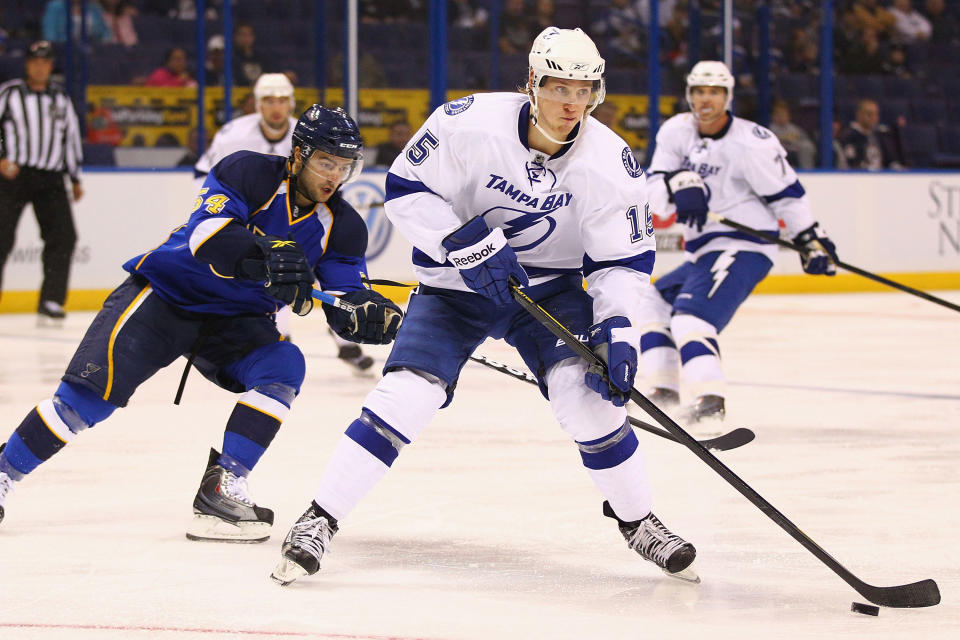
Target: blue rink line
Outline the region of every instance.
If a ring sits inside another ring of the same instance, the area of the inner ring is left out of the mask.
[[[908,398],[942,400],[960,400],[960,395],[938,394],[877,390],[857,389],[803,385],[750,382],[734,382],[728,381],[727,384],[734,386],[746,386],[811,391],[842,393],[861,395],[902,397]]]

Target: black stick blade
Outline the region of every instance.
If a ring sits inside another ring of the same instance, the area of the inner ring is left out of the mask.
[[[863,583],[862,585],[853,585],[860,594],[871,602],[877,605],[894,608],[913,608],[934,606],[940,603],[941,599],[939,589],[935,581],[930,578],[919,582],[903,585],[887,587],[877,587]]]
[[[756,435],[752,430],[744,428],[737,428],[727,433],[714,438],[701,440],[699,442],[704,448],[721,451],[725,451],[738,448],[747,444],[755,439]]]

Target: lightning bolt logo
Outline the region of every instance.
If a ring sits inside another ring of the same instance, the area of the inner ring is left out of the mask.
[[[714,283],[706,298],[710,298],[715,293],[729,274],[729,268],[734,264],[736,251],[723,251],[717,258],[711,268]]]

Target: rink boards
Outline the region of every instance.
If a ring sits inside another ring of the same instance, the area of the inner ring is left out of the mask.
[[[960,289],[960,172],[865,173],[811,172],[801,176],[816,217],[836,242],[841,258],[848,263],[922,289]],[[68,309],[94,309],[123,278],[121,263],[162,243],[170,232],[189,217],[196,195],[191,173],[183,171],[103,171],[87,171],[84,177],[85,197],[74,206],[79,238],[72,272]],[[413,282],[409,243],[388,223],[379,204],[383,201],[385,173],[369,170],[347,188],[347,195],[366,219],[370,233],[368,262],[371,277]],[[16,244],[6,267],[0,311],[33,311],[40,279],[41,243],[30,205],[21,219]],[[784,293],[883,290],[882,286],[850,273],[831,278],[804,277],[797,258],[783,250],[771,275],[757,288],[760,293]],[[666,220],[656,219],[659,249],[655,277],[682,262],[677,227]],[[394,289],[385,293],[404,300],[405,291]]]

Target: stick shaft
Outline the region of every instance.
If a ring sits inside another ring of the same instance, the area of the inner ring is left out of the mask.
[[[864,597],[876,604],[894,607],[915,607],[930,606],[940,603],[940,594],[935,582],[928,580],[913,584],[888,587],[875,587],[864,582],[848,570],[801,530],[783,514],[705,448],[653,403],[634,388],[630,389],[630,398],[720,476],[798,542]],[[511,292],[517,303],[575,352],[591,364],[604,366],[602,361],[589,347],[582,343],[562,324],[530,298],[512,281]]]
[[[960,312],[960,306],[928,293],[889,279],[839,260],[835,260],[836,265],[846,270],[871,280],[916,296],[953,310]],[[753,236],[767,240],[802,254],[805,250],[794,243],[784,240],[778,236],[752,228],[735,221],[730,220],[718,214],[710,213],[710,217],[716,221]]]

